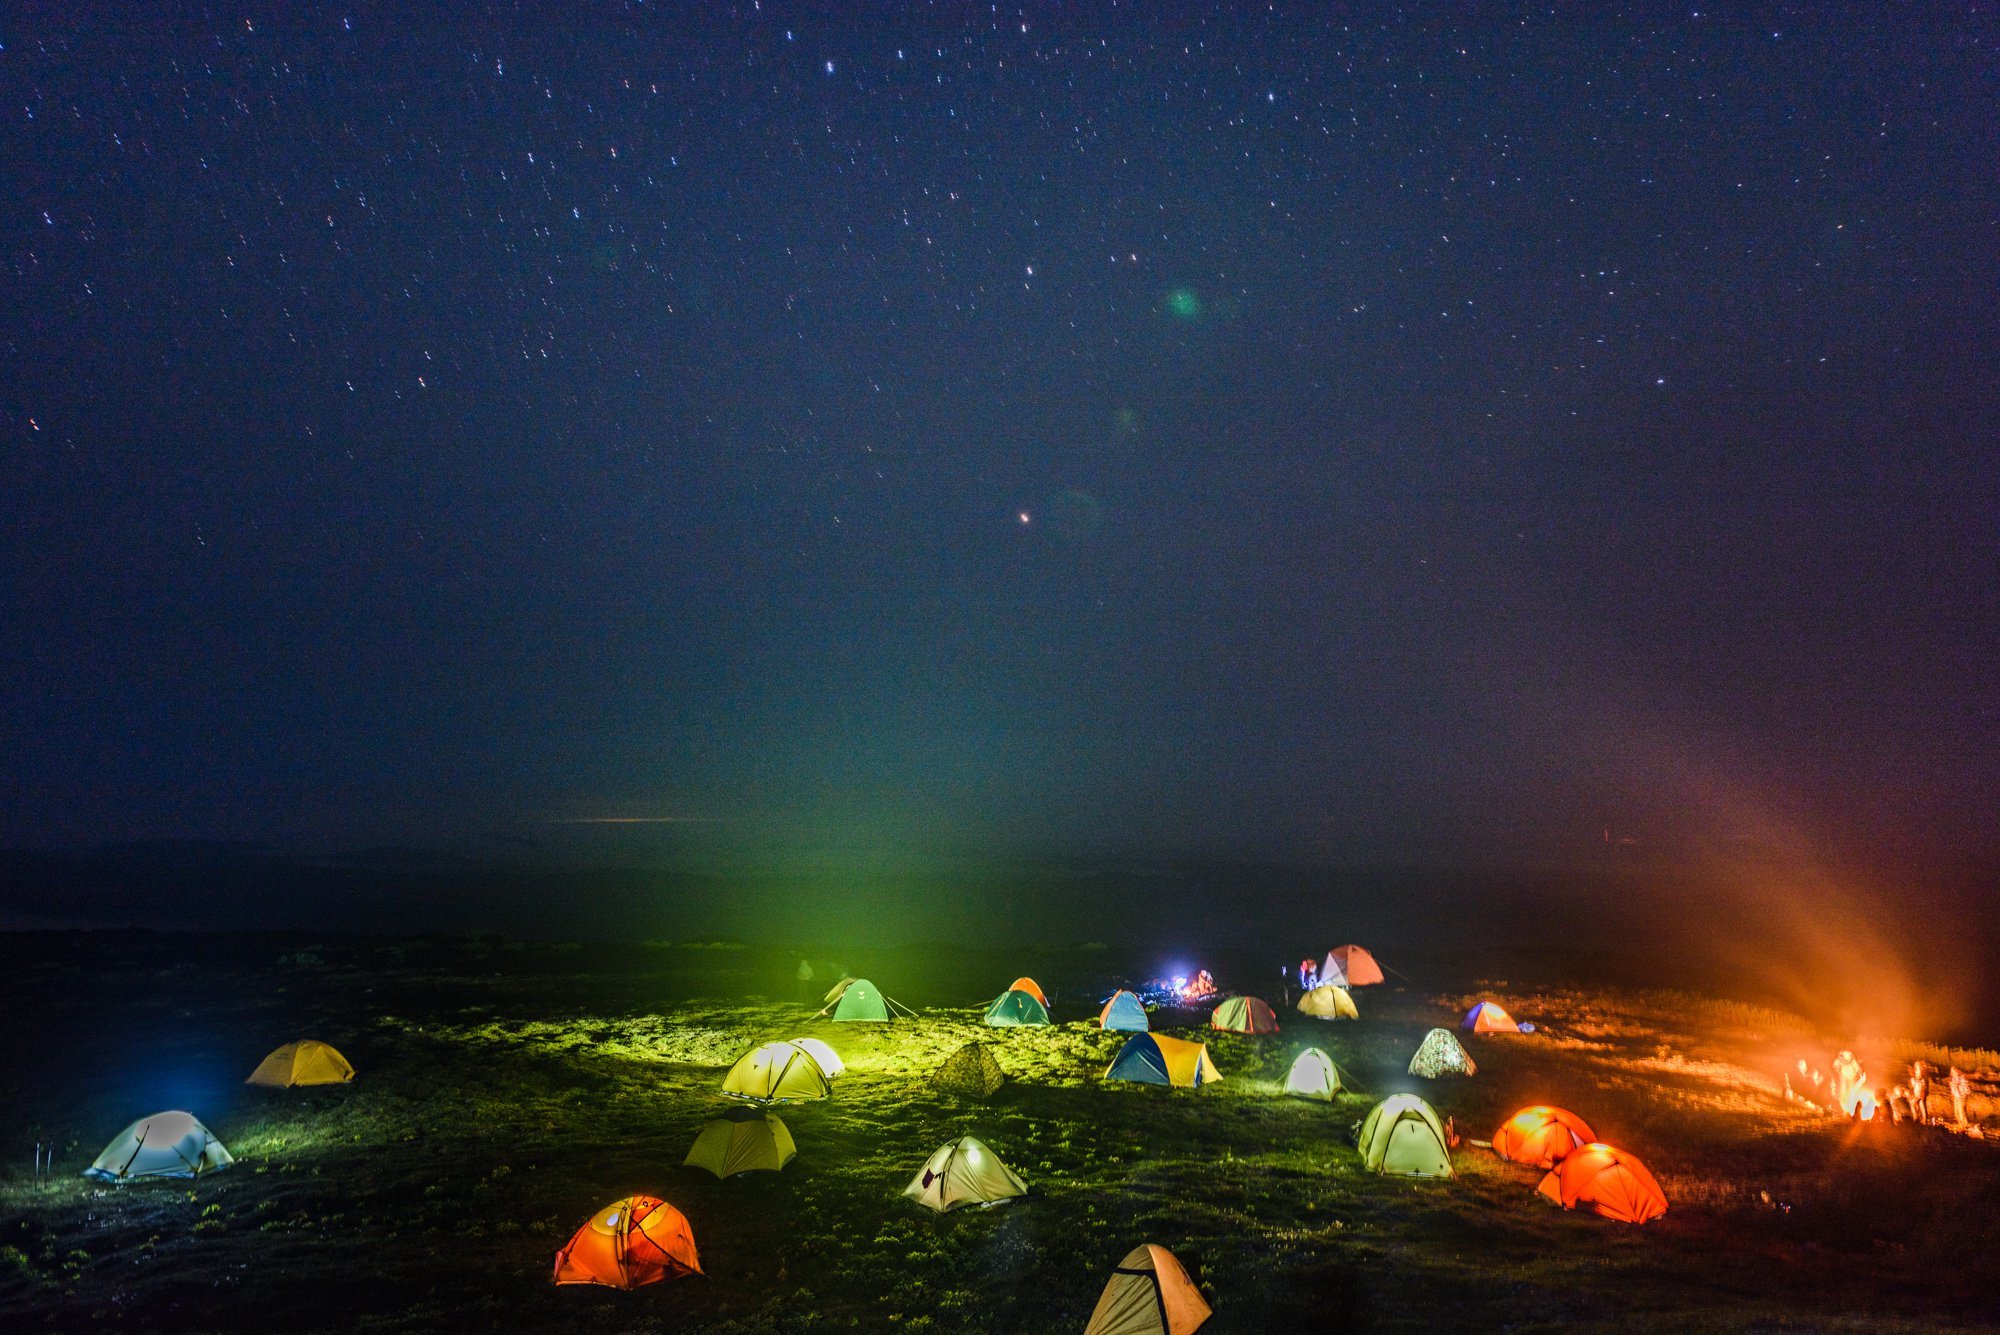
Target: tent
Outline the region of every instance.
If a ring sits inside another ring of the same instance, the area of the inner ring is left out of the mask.
[[[940,1091],[969,1097],[982,1098],[990,1097],[1005,1083],[1005,1076],[990,1048],[983,1043],[973,1042],[964,1045],[946,1059],[935,1074],[933,1083]]]
[[[1521,1108],[1504,1122],[1492,1137],[1492,1149],[1503,1159],[1549,1169],[1573,1150],[1596,1139],[1590,1127],[1574,1114],[1545,1104]]]
[[[902,1194],[942,1214],[967,1204],[993,1204],[1027,1193],[1027,1185],[987,1147],[971,1135],[941,1145]]]
[[[1450,1075],[1473,1076],[1476,1072],[1476,1064],[1451,1031],[1435,1027],[1427,1034],[1409,1063],[1408,1073],[1428,1079],[1435,1079]]]
[[[1365,1168],[1379,1174],[1431,1178],[1453,1176],[1445,1131],[1434,1109],[1415,1094],[1398,1094],[1383,1101],[1370,1111],[1359,1132],[1358,1145]]]
[[[1010,990],[994,1000],[985,1011],[984,1024],[995,1027],[1046,1026],[1051,1022],[1044,1006],[1033,994],[1023,990]]]
[[[1278,1032],[1278,1025],[1274,1014],[1268,1004],[1259,998],[1236,996],[1222,1001],[1211,1014],[1211,1028],[1222,1031],[1255,1034],[1270,1034]]]
[[[822,1040],[807,1037],[790,1040],[793,1045],[802,1049],[810,1056],[830,1081],[844,1073],[845,1069],[844,1063],[834,1050]]]
[[[596,1284],[625,1289],[701,1272],[691,1228],[682,1212],[655,1196],[637,1195],[619,1200],[595,1213],[555,1256],[554,1279],[555,1284]]]
[[[1332,1059],[1320,1048],[1307,1048],[1299,1054],[1290,1068],[1284,1087],[1287,1094],[1331,1102],[1342,1087],[1338,1071]]]
[[[1589,1204],[1598,1214],[1619,1221],[1641,1224],[1666,1212],[1668,1203],[1652,1174],[1634,1157],[1603,1143],[1590,1143],[1577,1148],[1560,1160],[1541,1182],[1539,1192],[1570,1210],[1580,1203]]]
[[[1322,984],[1302,994],[1297,1004],[1297,1009],[1304,1014],[1318,1018],[1333,1019],[1341,1018],[1358,1019],[1358,1010],[1350,992],[1344,987],[1332,984]]]
[[[165,1111],[133,1122],[114,1139],[82,1175],[97,1180],[121,1183],[154,1178],[193,1178],[228,1167],[234,1160],[223,1144],[192,1114],[184,1111]]]
[[[684,1160],[684,1165],[706,1169],[719,1179],[750,1170],[778,1171],[796,1155],[795,1144],[786,1126],[775,1114],[756,1108],[733,1108],[704,1126]]]
[[[829,1097],[831,1091],[830,1082],[810,1053],[789,1042],[773,1042],[761,1046],[738,1060],[727,1074],[722,1085],[723,1092],[737,1097],[763,1102],[805,1101]]]
[[[283,1045],[268,1054],[246,1080],[247,1084],[278,1087],[343,1083],[353,1080],[355,1072],[350,1063],[332,1046],[315,1040],[301,1040]]]
[[[1131,991],[1119,990],[1112,995],[1100,1012],[1099,1021],[1101,1029],[1121,1031],[1144,1032],[1149,1031],[1149,1022],[1144,1006]]]
[[[1517,1034],[1522,1032],[1521,1028],[1504,1009],[1495,1003],[1482,1000],[1469,1010],[1459,1026],[1467,1032]]]
[[[1320,974],[1321,982],[1350,987],[1384,983],[1384,976],[1382,970],[1370,952],[1358,945],[1344,945],[1329,952]]]
[[[1205,1044],[1147,1033],[1136,1035],[1125,1042],[1106,1071],[1104,1079],[1194,1088],[1221,1080],[1221,1076],[1208,1055]]]
[[[1025,992],[1031,995],[1046,1009],[1049,1004],[1047,996],[1039,986],[1032,978],[1024,976],[1015,980],[1007,990]]]
[[[839,1022],[887,1022],[891,1018],[886,999],[868,979],[856,979],[846,984],[839,990],[837,1002],[833,1004],[832,1020]]]
[[[1191,1335],[1207,1321],[1212,1311],[1176,1258],[1167,1249],[1150,1243],[1134,1249],[1114,1268],[1083,1335]]]

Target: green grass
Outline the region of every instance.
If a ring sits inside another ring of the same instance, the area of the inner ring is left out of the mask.
[[[885,1027],[815,1021],[782,962],[728,950],[510,948],[504,943],[331,943],[164,963],[156,944],[52,954],[5,980],[12,1011],[43,1019],[10,1039],[0,1195],[0,1324],[8,1329],[319,1330],[1080,1331],[1110,1267],[1139,1241],[1168,1245],[1192,1271],[1217,1312],[1209,1330],[1931,1330],[1980,1327],[2000,1279],[1994,1147],[1959,1136],[1848,1126],[1778,1099],[1778,1074],[1819,1041],[1799,1018],[1699,996],[1552,989],[1491,994],[1539,1035],[1468,1040],[1481,1074],[1431,1085],[1401,1073],[1424,1030],[1454,1021],[1476,994],[1364,989],[1361,1022],[1319,1023],[1285,1010],[1275,1038],[1202,1033],[1226,1080],[1200,1092],[1105,1084],[1098,1078],[1122,1039],[1086,1022],[1102,989],[1077,982],[1050,1029],[987,1030],[976,1005],[1011,979],[958,968],[958,1002]],[[1643,1230],[1555,1209],[1532,1191],[1538,1175],[1461,1144],[1455,1182],[1415,1183],[1362,1173],[1348,1135],[1373,1098],[1417,1087],[1468,1137],[1484,1138],[1517,1105],[1559,1101],[1654,1168],[1673,1208]],[[679,1163],[702,1123],[728,1105],[717,1091],[727,1065],[760,1042],[807,1034],[829,1040],[849,1065],[830,1100],[779,1109],[801,1151],[784,1173],[719,1181]],[[628,1293],[550,1285],[552,1253],[596,1207],[637,1190],[666,1196],[690,1217],[707,1274]],[[107,1187],[74,1176],[147,1101],[191,1103],[239,1161],[202,1183]],[[1031,1184],[1027,1199],[935,1217],[899,1195],[933,1148],[976,1133]],[[352,1087],[264,1092],[236,1084],[266,1048],[298,1035],[333,1040],[361,1070]],[[926,1077],[964,1041],[992,1042],[1010,1083],[983,1103],[935,1096]],[[1305,1045],[1327,1048],[1356,1089],[1329,1107],[1280,1095],[1289,1060]],[[60,1177],[36,1184],[27,1168],[37,1139],[61,1146]],[[868,966],[891,995],[905,995],[891,956]],[[912,1003],[948,998],[953,984],[911,983]]]

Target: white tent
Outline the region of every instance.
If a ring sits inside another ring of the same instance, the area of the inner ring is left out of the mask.
[[[234,1160],[226,1149],[191,1112],[167,1110],[136,1121],[117,1136],[83,1175],[104,1181],[123,1182],[151,1178],[192,1178],[228,1167]]]

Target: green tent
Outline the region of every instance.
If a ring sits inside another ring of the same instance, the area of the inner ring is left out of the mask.
[[[843,989],[830,1017],[836,1022],[888,1022],[891,1017],[886,999],[868,979],[857,979]]]
[[[1434,1109],[1420,1097],[1407,1093],[1389,1097],[1370,1111],[1359,1132],[1358,1145],[1365,1169],[1382,1174],[1430,1178],[1454,1176],[1448,1152],[1446,1133]]]
[[[1051,1022],[1044,1005],[1033,995],[1023,990],[1011,990],[1004,993],[990,1004],[984,1015],[984,1024],[996,1027],[1031,1026],[1048,1026]]]

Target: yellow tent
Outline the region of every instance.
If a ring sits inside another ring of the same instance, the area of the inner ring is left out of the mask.
[[[722,1085],[723,1092],[742,1098],[763,1102],[800,1101],[824,1098],[830,1096],[830,1082],[810,1054],[792,1043],[774,1042],[762,1046],[738,1060],[728,1073]]]
[[[356,1071],[342,1054],[328,1044],[314,1040],[302,1040],[280,1046],[266,1056],[244,1083],[276,1087],[343,1083],[353,1080]]]
[[[1027,1193],[1027,1186],[994,1152],[970,1135],[940,1146],[902,1194],[942,1214],[966,1204],[991,1204]]]
[[[846,1069],[844,1063],[831,1046],[819,1039],[808,1037],[790,1039],[792,1044],[807,1052],[830,1080],[839,1077]]]
[[[1124,1044],[1107,1069],[1104,1078],[1191,1088],[1222,1080],[1221,1074],[1209,1057],[1205,1044],[1152,1033],[1136,1034]]]
[[[1454,1174],[1449,1157],[1446,1134],[1434,1109],[1420,1097],[1408,1093],[1391,1096],[1371,1110],[1361,1128],[1357,1142],[1366,1169],[1386,1175],[1451,1178]]]
[[[795,1143],[784,1123],[774,1114],[755,1108],[734,1108],[704,1126],[684,1161],[685,1165],[703,1168],[722,1179],[746,1171],[778,1171],[796,1155]]]
[[[1332,1059],[1320,1048],[1307,1048],[1299,1054],[1289,1070],[1285,1085],[1285,1093],[1323,1101],[1332,1102],[1342,1087],[1338,1071]]]
[[[1302,995],[1296,1007],[1301,1013],[1320,1018],[1335,1019],[1339,1018],[1358,1019],[1358,1010],[1350,992],[1346,988],[1330,984],[1323,984],[1308,991]]]
[[[1177,1259],[1165,1248],[1148,1243],[1132,1250],[1112,1273],[1087,1326],[1084,1335],[1192,1335],[1211,1316],[1211,1310]]]

